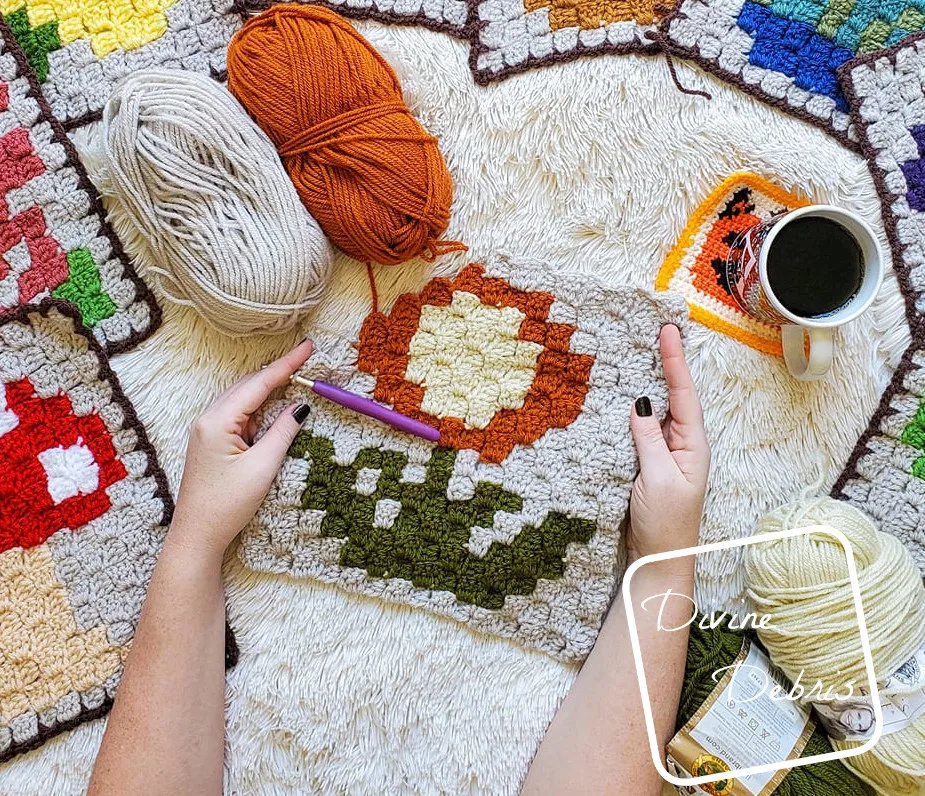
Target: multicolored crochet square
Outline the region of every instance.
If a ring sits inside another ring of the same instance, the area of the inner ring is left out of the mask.
[[[71,302],[110,354],[124,350],[150,334],[160,324],[160,311],[147,287],[136,275],[108,223],[97,192],[89,180],[68,137],[53,116],[31,77],[22,51],[13,40],[9,29],[0,21],[0,317],[22,305],[49,295]]]
[[[914,327],[925,314],[925,159],[925,35],[916,35],[887,50],[860,58],[846,66],[841,73],[842,84],[852,103],[852,118],[881,202],[881,213],[893,256],[893,263],[906,303],[909,322]]]
[[[233,0],[0,0],[0,10],[26,54],[55,116],[70,130],[100,118],[102,109],[119,79],[138,69],[155,66],[186,69],[216,76],[224,74],[227,44],[242,22]]]
[[[0,634],[0,761],[39,745],[53,735],[107,712],[117,686],[172,506],[165,479],[145,433],[107,363],[106,355],[79,320],[76,310],[66,303],[45,301],[41,306],[23,307],[0,319]]]
[[[925,5],[919,0],[681,0],[675,11],[662,22],[672,52],[692,59],[708,70],[762,100],[822,128],[851,148],[857,148],[855,133],[850,124],[848,101],[842,92],[836,75],[838,68],[856,56],[876,52],[925,27]]]
[[[358,19],[372,19],[383,23],[403,25],[418,25],[449,34],[459,38],[468,39],[468,20],[469,12],[467,0],[293,0],[325,6],[346,17]],[[260,12],[276,4],[277,0],[239,0],[239,5],[248,12]]]
[[[657,291],[674,291],[686,299],[693,320],[766,353],[782,356],[780,327],[755,320],[743,312],[733,297],[726,276],[726,259],[737,237],[745,230],[782,212],[808,204],[807,200],[787,192],[758,175],[739,172],[727,178],[708,196],[691,217],[681,237],[666,259],[658,274],[655,287]]]
[[[925,578],[925,326],[920,326],[903,358],[868,427],[859,440],[844,471],[833,488],[831,496],[846,500],[867,513],[880,523],[881,530],[896,535],[911,552]]]
[[[374,313],[365,320],[357,343],[320,337],[304,374],[374,398],[441,429],[439,445],[398,432],[294,388],[262,420],[263,429],[294,399],[308,402],[313,410],[258,515],[243,535],[240,558],[253,569],[319,579],[359,593],[423,608],[563,659],[581,659],[589,652],[623,566],[619,534],[637,464],[627,424],[633,398],[649,394],[658,413],[666,409],[666,392],[656,345],[663,323],[684,323],[682,302],[631,288],[610,289],[587,277],[499,260],[467,267],[455,280],[433,279],[421,293],[400,296],[389,314]]]
[[[468,0],[470,11],[470,65],[476,82],[483,84],[536,67],[577,58],[583,55],[647,51],[658,52],[657,43],[646,36],[647,32],[653,31],[660,16],[656,9],[658,0]]]

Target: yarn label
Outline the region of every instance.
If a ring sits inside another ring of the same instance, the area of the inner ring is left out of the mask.
[[[677,777],[690,778],[727,771],[732,773],[752,767],[777,763],[799,757],[814,728],[808,709],[789,699],[773,699],[771,693],[776,685],[786,692],[791,686],[762,651],[746,639],[738,656],[731,665],[713,674],[717,685],[700,708],[668,745],[668,767]],[[712,796],[765,796],[773,792],[787,774],[787,768],[713,782],[708,785],[677,788],[685,796],[708,794]]]
[[[910,726],[917,718],[925,713],[925,643],[921,648],[895,671],[878,690],[883,719],[883,735],[898,732]],[[876,720],[872,700],[865,689],[860,689],[860,694],[848,699],[814,703],[817,719],[827,735],[834,740],[865,741],[873,737],[876,729]]]

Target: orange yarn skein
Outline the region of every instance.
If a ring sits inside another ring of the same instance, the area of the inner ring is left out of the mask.
[[[438,240],[449,224],[453,183],[436,142],[412,115],[403,100],[399,82],[391,67],[349,23],[332,11],[315,5],[277,5],[249,20],[231,41],[227,55],[228,87],[275,144],[303,203],[333,242],[356,260],[391,265],[422,256],[429,260],[449,250],[466,249],[462,244]]]

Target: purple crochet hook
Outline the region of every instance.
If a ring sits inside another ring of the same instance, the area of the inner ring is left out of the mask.
[[[346,408],[380,421],[400,431],[406,432],[432,442],[440,442],[440,432],[435,428],[379,404],[374,401],[325,382],[293,375],[289,378],[291,383],[306,387],[318,395]]]

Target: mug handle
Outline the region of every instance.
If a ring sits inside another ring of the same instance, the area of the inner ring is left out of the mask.
[[[831,367],[834,356],[834,329],[814,327],[810,328],[797,325],[784,325],[781,329],[781,338],[785,364],[795,379],[802,381],[810,381],[822,378]],[[804,332],[809,338],[809,356],[807,357],[804,350]]]

